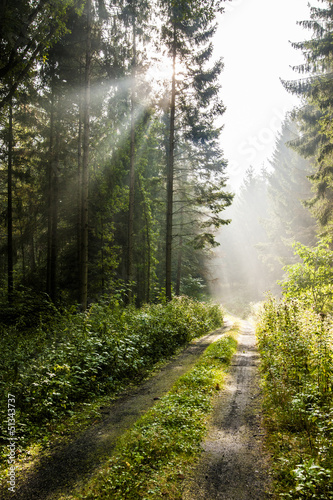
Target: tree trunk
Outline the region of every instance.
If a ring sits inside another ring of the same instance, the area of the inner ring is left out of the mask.
[[[81,255],[82,249],[82,240],[81,242],[82,234],[82,94],[81,90],[82,86],[81,72],[82,68],[80,63],[80,80],[79,103],[79,114],[78,133],[77,168],[77,252],[78,274],[78,289],[79,293],[78,300],[81,301],[81,263],[82,259]]]
[[[180,218],[181,216],[180,229],[179,246],[178,253],[177,270],[176,291],[175,289],[176,296],[180,296],[181,276],[182,265],[183,249],[183,238],[182,234],[183,230],[183,205],[181,208]]]
[[[143,214],[145,225],[145,235],[146,245],[147,259],[146,272],[146,276],[144,280],[146,286],[144,294],[144,301],[149,304],[150,300],[151,276],[151,253],[152,255],[151,246],[150,223],[148,214],[149,212],[149,207],[146,194],[142,185],[142,180],[139,174],[138,179],[139,188],[142,194],[143,202]]]
[[[102,294],[104,294],[105,290],[105,266],[104,247],[104,229],[103,214],[101,217],[101,284]]]
[[[36,268],[36,263],[35,248],[34,231],[36,226],[37,226],[35,218],[34,219],[34,226],[32,229],[30,236],[30,265],[31,271],[34,275],[35,274]]]
[[[49,148],[48,175],[48,222],[47,245],[47,266],[46,287],[47,293],[50,297],[51,281],[51,245],[52,223],[52,192],[53,188],[52,181],[52,169],[54,144],[54,88],[53,79],[52,77],[51,102],[50,129]]]
[[[58,162],[59,140],[59,131],[57,126],[56,136],[54,160],[52,163],[52,178],[53,176],[52,185],[52,203],[51,216],[52,220],[51,227],[51,242],[50,265],[50,296],[52,301],[55,302],[56,300],[57,271],[57,243],[58,221],[58,169],[59,167]]]
[[[172,82],[170,108],[170,120],[169,141],[169,145],[167,167],[167,206],[166,229],[166,297],[169,302],[172,298],[172,283],[171,279],[172,271],[172,229],[173,207],[173,191],[174,169],[174,158],[175,136],[175,114],[176,80],[176,30],[174,26],[174,38],[172,60],[173,65]]]
[[[132,26],[133,30],[133,49],[132,72],[131,104],[131,125],[130,148],[130,164],[129,187],[129,208],[128,231],[128,257],[127,262],[128,268],[127,272],[128,290],[128,299],[129,303],[132,303],[133,297],[132,283],[134,278],[133,273],[133,251],[134,229],[134,214],[135,192],[135,95],[136,73],[136,32],[135,17],[133,14],[133,22]]]
[[[146,218],[146,228],[147,248],[147,287],[146,302],[148,303],[150,302],[150,298],[151,278],[151,249],[150,236],[149,225],[147,215]]]
[[[7,236],[8,258],[8,270],[7,274],[8,282],[8,302],[12,304],[13,296],[14,285],[13,274],[13,206],[12,208],[13,200],[12,188],[13,152],[13,102],[11,98],[9,106],[9,121],[8,144],[8,180],[7,191],[8,197],[7,204],[8,231]]]
[[[25,271],[26,267],[25,256],[25,251],[24,242],[23,229],[21,223],[20,225],[21,244],[22,263],[22,275],[23,283],[25,283],[26,276]]]
[[[57,205],[58,201],[57,172],[58,167],[56,163],[58,140],[59,142],[58,131],[55,131],[55,84],[54,73],[52,76],[50,128],[49,151],[48,180],[48,225],[47,248],[47,281],[46,286],[47,292],[51,300],[54,302],[56,298],[56,271],[57,249],[57,224],[58,210]],[[56,142],[54,137],[56,133]]]
[[[89,173],[89,153],[90,131],[90,120],[91,66],[91,30],[92,26],[91,13],[91,0],[87,0],[86,6],[87,12],[86,56],[85,73],[85,94],[83,114],[83,147],[82,170],[82,183],[81,204],[82,218],[81,227],[82,231],[81,240],[80,285],[80,301],[82,309],[86,310],[87,306],[88,284],[88,195]]]

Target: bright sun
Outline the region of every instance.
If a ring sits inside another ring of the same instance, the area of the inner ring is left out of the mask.
[[[160,82],[170,81],[172,76],[173,70],[172,65],[172,61],[170,57],[163,55],[160,57],[153,57],[151,61],[150,65],[146,73],[149,80],[157,83]]]

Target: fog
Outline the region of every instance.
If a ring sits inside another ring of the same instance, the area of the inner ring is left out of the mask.
[[[259,247],[268,243],[266,231],[260,221],[266,211],[264,196],[253,197],[250,203],[243,198],[244,192],[240,191],[235,197],[233,205],[225,213],[226,218],[230,218],[231,222],[228,226],[224,226],[216,238],[219,244],[215,251],[210,265],[211,277],[211,292],[215,300],[223,304],[226,309],[233,313],[240,314],[248,311],[250,303],[261,301],[264,297],[264,291],[273,288],[273,293],[277,294],[278,290],[272,279],[271,273],[262,261]]]
[[[283,123],[282,130],[277,136],[275,150],[267,169],[263,169],[258,175],[250,166],[244,177],[240,189],[236,192],[233,204],[224,213],[226,219],[231,219],[231,223],[220,230],[216,239],[219,244],[210,263],[211,292],[215,300],[221,302],[226,309],[235,314],[248,314],[251,304],[263,300],[268,292],[279,297],[281,288],[277,281],[283,279],[285,273],[283,266],[296,262],[292,246],[295,241],[300,241],[304,244],[311,245],[316,241],[315,221],[308,208],[304,207],[303,201],[312,197],[310,182],[307,177],[313,171],[310,164],[287,145],[299,134],[296,127],[288,118]]]

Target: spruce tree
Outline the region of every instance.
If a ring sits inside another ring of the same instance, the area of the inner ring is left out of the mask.
[[[292,245],[296,240],[304,244],[310,245],[315,243],[316,224],[314,219],[305,205],[312,195],[309,177],[313,170],[310,161],[303,158],[291,147],[297,139],[299,134],[297,126],[290,118],[286,118],[282,125],[282,129],[277,138],[274,152],[270,164],[271,170],[267,177],[267,190],[268,200],[267,215],[262,222],[268,237],[268,243],[260,245],[261,256],[270,273],[272,283],[282,277],[282,266],[293,263],[294,255]]]
[[[301,129],[304,135],[296,143],[300,152],[315,157],[316,161],[315,171],[311,177],[316,189],[316,195],[312,201],[311,207],[325,233],[331,232],[333,223],[333,181],[331,163],[333,148],[333,130],[332,126],[333,110],[332,104],[333,92],[332,76],[333,72],[332,62],[333,46],[332,32],[333,28],[333,5],[331,0],[323,0],[324,7],[312,7],[310,13],[310,20],[299,22],[300,25],[312,31],[312,38],[306,41],[293,44],[295,48],[302,51],[305,60],[304,64],[294,68],[298,73],[305,75],[302,79],[284,83],[287,90],[300,96],[306,104],[296,114],[298,121],[302,124]]]
[[[216,99],[219,89],[216,80],[222,68],[221,62],[216,63],[212,70],[205,70],[205,65],[212,55],[212,47],[210,40],[215,31],[214,19],[217,11],[221,10],[221,2],[201,2],[194,0],[190,2],[173,2],[161,0],[161,4],[164,10],[164,23],[162,31],[162,37],[167,46],[172,64],[172,73],[170,89],[168,142],[167,151],[167,176],[166,243],[165,271],[166,277],[165,283],[167,300],[172,300],[172,254],[175,170],[175,153],[181,140],[204,144],[218,136],[218,131],[213,129],[212,122],[215,117],[223,113],[223,106]],[[183,71],[182,82],[179,81],[179,71]],[[181,66],[186,67],[185,71],[181,70]]]

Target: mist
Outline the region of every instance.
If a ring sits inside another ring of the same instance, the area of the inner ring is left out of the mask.
[[[295,262],[293,244],[296,240],[307,245],[313,245],[316,241],[315,221],[310,212],[304,205],[304,201],[311,198],[311,186],[307,176],[312,172],[311,164],[295,152],[291,147],[292,142],[298,135],[297,126],[287,117],[283,124],[281,132],[277,135],[274,153],[267,166],[258,174],[251,166],[247,170],[240,188],[235,194],[234,203],[225,210],[225,219],[232,219],[229,225],[223,226],[216,238],[219,244],[210,263],[210,285],[212,296],[232,313],[246,315],[250,310],[252,304],[264,300],[267,293],[277,296],[281,294],[281,286],[276,282],[284,278],[284,266]]]

